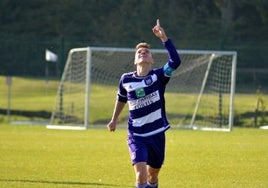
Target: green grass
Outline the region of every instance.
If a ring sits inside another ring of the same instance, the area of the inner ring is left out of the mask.
[[[49,130],[42,126],[22,126],[0,125],[0,187],[16,188],[19,187],[31,188],[86,187],[110,188],[115,187],[122,188],[133,187],[134,181],[134,173],[130,161],[126,141],[126,129],[119,129],[112,134],[105,129],[90,129],[86,131],[77,131]],[[167,132],[167,139],[166,160],[160,175],[160,187],[167,188],[190,187],[206,188],[209,187],[225,188],[232,187],[239,188],[268,187],[268,131],[257,129],[240,129],[236,128],[231,132],[209,132],[178,130],[172,129]]]
[[[30,78],[12,77],[12,84],[10,88],[11,94],[10,107],[14,110],[27,110],[29,111],[48,110],[52,111],[58,86],[58,81],[51,81],[47,83],[42,79]],[[7,108],[8,100],[8,87],[5,82],[5,77],[0,75],[0,96],[2,100],[0,102],[0,108]]]

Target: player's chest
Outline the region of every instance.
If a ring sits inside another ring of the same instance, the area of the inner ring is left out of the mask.
[[[142,78],[137,79],[129,80],[130,81],[123,84],[123,85],[127,92],[128,98],[131,99],[135,99],[142,98],[146,96],[159,90],[160,89],[160,85],[159,83],[156,75],[152,75]]]

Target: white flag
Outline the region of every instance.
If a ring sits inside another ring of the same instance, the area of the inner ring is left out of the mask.
[[[54,53],[51,51],[47,49],[46,48],[45,57],[46,61],[55,62],[57,62],[58,58],[58,56]]]

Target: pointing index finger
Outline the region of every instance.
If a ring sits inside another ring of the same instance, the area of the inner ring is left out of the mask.
[[[159,26],[160,26],[160,20],[158,18],[157,21],[156,25]]]

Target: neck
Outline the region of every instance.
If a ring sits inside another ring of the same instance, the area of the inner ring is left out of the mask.
[[[144,76],[148,75],[149,71],[150,73],[151,67],[150,65],[146,66],[141,66],[137,65],[137,76]]]

